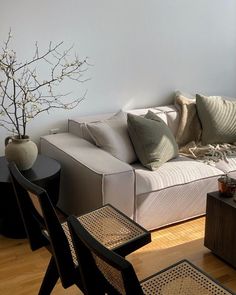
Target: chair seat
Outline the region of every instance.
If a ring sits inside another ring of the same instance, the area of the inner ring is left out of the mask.
[[[145,244],[151,241],[151,236],[149,232],[128,217],[109,204],[90,212],[79,217],[78,218],[87,231],[91,233],[93,237],[109,249],[115,251],[124,246],[124,245],[128,247],[131,243],[136,243],[139,239],[144,240]]]
[[[126,255],[151,241],[151,236],[149,232],[140,226],[128,217],[122,213],[112,206],[108,204],[102,207],[83,215],[82,215],[77,218],[89,233],[97,240],[102,244],[109,249],[114,251],[120,254]],[[62,227],[68,240],[74,264],[77,266],[78,264],[70,233],[68,227],[67,222],[62,222]],[[45,234],[48,235],[46,231],[45,230]]]
[[[170,295],[174,294],[185,295],[217,295],[215,294],[225,295],[232,294],[207,275],[205,274],[189,262],[187,260],[183,260],[176,264],[175,264],[153,276],[148,278],[141,282],[141,286],[145,295],[151,295],[155,294]]]

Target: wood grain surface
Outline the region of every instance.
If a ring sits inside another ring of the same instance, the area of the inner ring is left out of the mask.
[[[127,259],[133,264],[139,278],[142,279],[184,258],[189,260],[236,293],[236,271],[231,267],[211,253],[208,249],[204,247],[204,235],[205,217],[200,218],[162,229],[152,232],[152,242],[128,256]],[[8,239],[1,236],[0,239],[0,295],[10,295],[14,294],[21,295],[32,295],[37,294],[41,282],[50,256],[46,250],[42,249],[32,253],[26,240],[18,240]],[[57,295],[67,294],[69,295],[82,294],[77,287],[73,286],[66,290],[64,290],[59,281],[52,294]]]

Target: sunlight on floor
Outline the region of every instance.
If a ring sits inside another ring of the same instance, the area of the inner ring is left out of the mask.
[[[151,251],[154,249],[158,250],[171,248],[188,242],[196,240],[203,239],[204,237],[205,218],[200,218],[193,220],[189,221],[175,225],[174,230],[172,229],[170,232],[170,227],[168,227],[152,232],[152,243],[149,244],[136,251],[137,253],[142,251],[142,253]]]

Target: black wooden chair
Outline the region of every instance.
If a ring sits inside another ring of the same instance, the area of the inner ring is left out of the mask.
[[[40,295],[50,294],[56,283],[59,277],[64,288],[67,288],[76,283],[80,289],[81,287],[80,281],[76,275],[78,271],[77,263],[75,263],[75,256],[74,258],[66,235],[64,229],[58,216],[62,216],[62,214],[58,213],[52,204],[45,190],[27,180],[19,171],[13,162],[9,164],[9,168],[15,193],[29,242],[30,246],[33,251],[45,246],[50,251],[52,255],[42,283],[39,292]]]
[[[53,206],[45,190],[29,181],[22,175],[13,162],[9,164],[9,168],[15,193],[29,242],[32,250],[36,250],[42,247],[46,247],[52,254],[48,267],[39,291],[39,295],[45,295],[50,294],[59,277],[63,287],[68,288],[75,283],[83,292],[83,284],[81,284],[80,271],[77,258],[74,249],[66,220],[66,216],[57,208]],[[98,237],[103,244],[111,249],[114,249],[122,255],[126,255],[150,241],[150,233],[139,226],[135,226],[131,220],[118,212],[114,207],[108,205],[83,215],[79,217],[86,228],[93,234]],[[107,226],[102,226],[102,231],[97,227],[102,215],[106,221],[109,214],[121,219],[122,223],[116,220],[115,236],[111,231],[107,231]],[[123,233],[130,233],[123,236],[118,235],[119,231]],[[97,234],[94,230],[99,231]]]
[[[183,260],[140,282],[137,277],[132,265],[127,260],[116,253],[106,248],[90,235],[90,234],[75,217],[71,216],[67,219],[77,257],[81,270],[80,276],[82,280],[85,295],[99,295],[103,294],[118,295],[137,295],[176,294],[200,295],[207,294],[216,294],[234,294],[224,288],[206,274],[201,271],[188,261]]]

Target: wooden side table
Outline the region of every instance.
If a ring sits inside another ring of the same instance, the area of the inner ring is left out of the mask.
[[[228,198],[222,197],[220,196],[219,192],[207,193],[206,221],[205,226],[205,234],[204,245],[208,248],[215,254],[236,268],[236,203],[232,197]]]
[[[8,237],[13,238],[22,238],[26,237],[23,223],[20,214],[16,199],[11,182],[8,167],[8,163],[5,157],[0,157],[0,233]],[[57,203],[59,195],[60,174],[61,168],[60,164],[55,160],[48,157],[42,155],[38,155],[37,159],[32,168],[28,170],[21,172],[25,177],[34,183],[46,189],[51,200],[54,205]]]

